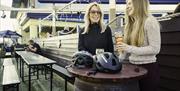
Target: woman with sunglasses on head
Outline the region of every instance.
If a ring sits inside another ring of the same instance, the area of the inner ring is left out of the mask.
[[[106,52],[112,52],[114,51],[112,39],[111,31],[110,27],[104,25],[103,20],[103,14],[101,10],[99,5],[95,2],[94,2],[90,4],[86,11],[84,19],[85,21],[85,26],[83,30],[84,31],[80,31],[79,36],[78,50],[81,51],[86,51],[92,54],[93,55],[95,55],[97,50],[99,49],[100,50]]]
[[[117,48],[121,54],[120,57],[120,59],[129,60],[130,63],[146,68],[148,71],[147,75],[139,81],[140,91],[157,91],[158,86],[159,76],[158,65],[156,61],[156,55],[159,53],[160,49],[161,42],[160,33],[160,27],[158,21],[150,14],[149,13],[148,9],[149,5],[149,1],[147,0],[126,0],[126,16],[125,20],[126,22],[124,32],[123,42],[116,42]]]

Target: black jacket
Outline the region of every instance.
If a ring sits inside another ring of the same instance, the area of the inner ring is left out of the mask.
[[[39,45],[40,44],[35,43],[31,46],[33,46],[33,48],[37,48],[36,52],[33,53],[41,54],[39,55],[43,54],[41,53],[41,49]]]
[[[88,33],[84,34],[81,33],[84,31],[80,31],[79,35],[78,50],[80,51],[85,50],[83,51],[88,51],[90,53],[94,55],[96,54],[96,49],[104,49],[105,52],[114,52],[112,37],[112,35],[110,27],[107,26],[105,32],[101,33],[100,26],[97,24],[92,24],[91,26],[90,24],[90,29]]]

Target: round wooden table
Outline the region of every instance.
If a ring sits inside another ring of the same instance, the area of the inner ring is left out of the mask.
[[[127,64],[123,64],[122,69],[119,73],[114,74],[102,73],[98,72],[94,75],[87,75],[88,72],[92,70],[93,69],[80,69],[73,67],[67,69],[68,71],[76,76],[75,83],[75,91],[139,91],[139,89],[138,80],[142,78],[147,72],[147,70],[141,67],[135,66],[137,65]]]

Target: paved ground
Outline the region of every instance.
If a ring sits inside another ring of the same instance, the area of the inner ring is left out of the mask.
[[[32,91],[50,91],[49,84],[50,83],[49,78],[47,81],[44,76],[45,75],[40,75],[40,79],[37,80],[36,77],[33,77],[34,80],[32,80]],[[53,73],[53,91],[64,91],[64,79],[63,79],[59,76],[57,74]],[[25,78],[26,81],[24,82],[21,81],[19,88],[20,90],[18,91],[28,91],[28,83],[27,79],[29,78]],[[3,71],[2,64],[2,60],[0,60],[0,91],[2,91],[2,81]],[[73,85],[69,84],[68,85],[68,91],[73,91],[74,89],[73,90]],[[15,59],[13,59],[13,62],[16,66],[16,62]],[[26,69],[25,70],[25,74],[27,74],[27,69]],[[10,89],[9,91],[13,91],[15,90]],[[25,67],[26,68],[26,65]]]

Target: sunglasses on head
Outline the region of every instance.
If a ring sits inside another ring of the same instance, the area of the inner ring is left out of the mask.
[[[90,13],[95,14],[95,13],[100,14],[102,13],[100,11],[96,11],[92,10],[91,12],[90,10]]]

